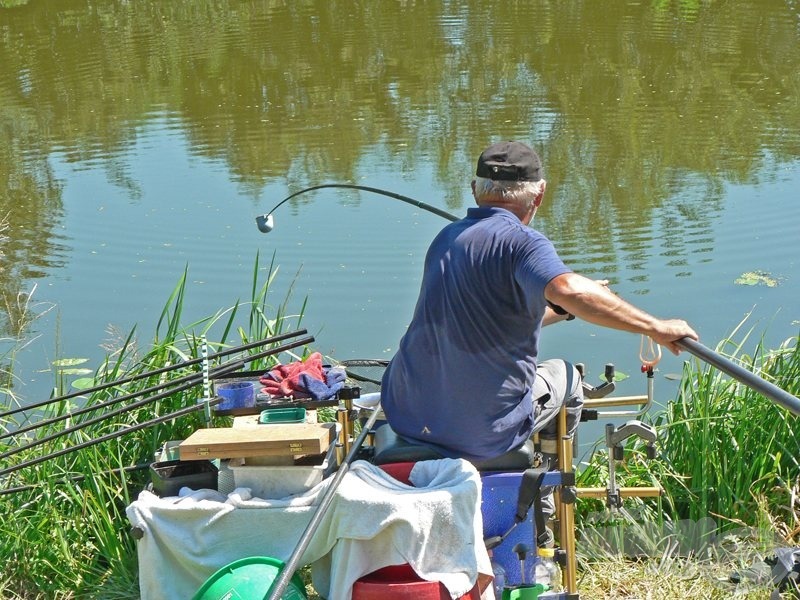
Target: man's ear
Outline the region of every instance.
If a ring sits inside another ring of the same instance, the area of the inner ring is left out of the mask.
[[[538,208],[542,202],[546,187],[546,182],[545,180],[541,180],[541,186],[539,194],[535,197],[534,201],[534,205]]]

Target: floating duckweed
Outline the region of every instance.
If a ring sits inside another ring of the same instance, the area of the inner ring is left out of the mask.
[[[763,271],[757,270],[755,271],[745,272],[735,280],[734,284],[751,286],[762,285],[769,287],[776,287],[782,283],[782,278]]]

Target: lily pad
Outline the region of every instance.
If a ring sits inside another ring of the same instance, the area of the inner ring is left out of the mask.
[[[78,390],[84,390],[92,387],[95,385],[95,381],[93,377],[83,377],[75,380],[71,383],[72,387]]]
[[[736,279],[734,283],[740,285],[746,285],[750,286],[763,285],[769,287],[776,287],[782,283],[782,278],[760,270],[745,272]]]
[[[615,370],[614,375],[614,379],[613,377],[614,382],[619,382],[623,381],[628,378],[629,378],[629,375],[617,370]],[[604,375],[600,375],[600,379],[605,382],[606,380],[605,376]]]
[[[67,367],[71,367],[82,364],[88,362],[89,358],[66,358],[62,359],[57,359],[52,362],[53,366],[60,368]]]
[[[91,369],[83,368],[60,368],[60,373],[64,375],[86,375],[93,372]]]

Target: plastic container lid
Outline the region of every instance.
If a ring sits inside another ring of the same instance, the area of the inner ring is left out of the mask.
[[[203,585],[191,600],[221,600],[225,599],[262,600],[269,597],[270,589],[284,567],[283,561],[270,557],[248,557],[231,563],[215,572]],[[280,600],[307,600],[304,584],[296,573],[291,578],[289,583]]]

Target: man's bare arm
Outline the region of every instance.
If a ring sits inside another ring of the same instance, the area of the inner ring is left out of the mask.
[[[611,292],[605,285],[575,273],[566,273],[552,279],[545,288],[545,296],[547,300],[582,319],[595,324],[607,327],[646,335],[675,354],[679,354],[680,349],[674,341],[687,337],[697,340],[699,335],[684,321],[679,319],[659,319],[638,308]]]

